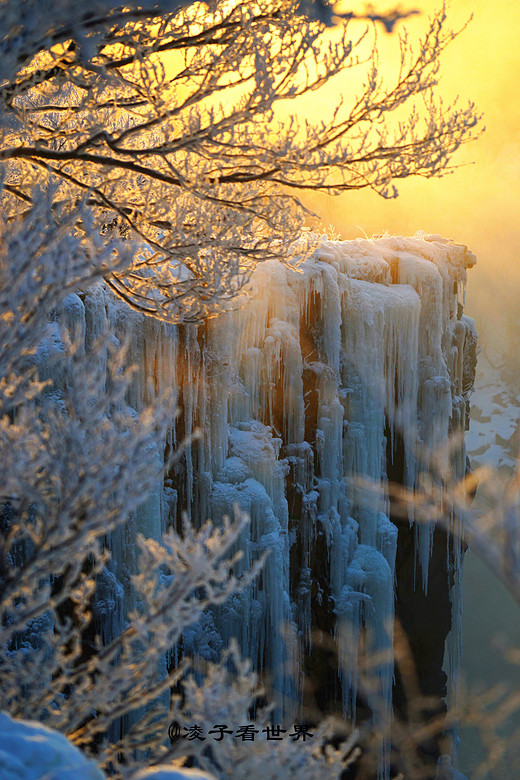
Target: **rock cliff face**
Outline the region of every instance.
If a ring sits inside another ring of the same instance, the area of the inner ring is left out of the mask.
[[[392,658],[394,613],[406,633],[423,694],[442,699],[447,682],[442,667],[447,634],[452,671],[457,669],[459,650],[459,584],[463,549],[453,515],[442,530],[418,517],[412,502],[405,506],[393,498],[392,482],[414,494],[430,483],[441,498],[448,482],[465,476],[465,453],[462,441],[448,448],[450,436],[466,429],[468,395],[472,384],[476,338],[472,321],[461,314],[467,270],[476,260],[466,248],[438,237],[420,234],[413,238],[388,237],[348,242],[322,241],[312,258],[296,268],[268,262],[255,271],[247,304],[199,326],[175,327],[138,315],[113,299],[102,286],[66,300],[59,318],[62,327],[84,335],[86,348],[107,323],[117,339],[130,338],[129,362],[137,366],[128,401],[137,409],[163,390],[174,388],[180,412],[165,447],[170,448],[197,430],[200,434],[142,508],[133,525],[112,537],[113,571],[125,602],[133,534],[138,531],[156,538],[186,510],[193,524],[231,514],[235,503],[250,514],[251,523],[242,540],[242,569],[265,551],[270,550],[262,575],[254,586],[211,613],[185,635],[183,651],[214,657],[233,635],[271,683],[280,716],[291,717],[303,707],[307,718],[335,707],[348,716],[377,708],[383,718],[390,714],[394,669]],[[370,690],[360,675],[361,637],[366,636],[365,651],[379,654]],[[394,696],[396,711],[407,718],[407,707],[399,674]],[[423,748],[437,755],[437,744]]]

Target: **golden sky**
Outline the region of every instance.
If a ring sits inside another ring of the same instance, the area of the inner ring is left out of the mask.
[[[460,166],[453,173],[437,179],[412,178],[398,182],[399,198],[385,201],[373,191],[350,192],[338,197],[322,195],[309,197],[306,202],[320,215],[323,226],[333,225],[344,240],[387,231],[392,234],[412,235],[418,230],[439,234],[469,246],[479,261],[469,276],[466,311],[476,318],[482,343],[491,344],[501,339],[505,327],[510,343],[508,349],[512,356],[516,354],[520,371],[520,313],[520,232],[520,0],[451,0],[448,10],[448,23],[454,29],[462,28],[473,14],[473,19],[442,55],[438,94],[448,103],[458,95],[463,105],[472,100],[483,117],[480,124],[487,129],[478,139],[460,148],[451,162]],[[324,87],[295,103],[289,100],[279,111],[280,118],[291,113],[314,120],[327,120],[343,92],[347,104],[359,90],[362,78],[346,72],[329,81]],[[386,34],[381,25],[377,26],[381,70],[389,80],[396,75],[399,47],[397,31],[406,25],[411,43],[425,32],[429,15],[441,5],[442,0],[400,0],[404,9],[418,9],[420,13],[399,24],[393,34]],[[343,0],[346,9],[362,11],[366,4],[363,0]],[[397,1],[374,0],[374,5],[379,12],[395,6]],[[359,35],[364,23],[353,24],[352,35]]]
[[[478,266],[471,272],[468,287],[467,310],[476,317],[480,330],[497,332],[505,317],[520,336],[515,314],[520,311],[520,2],[516,0],[452,0],[448,14],[452,27],[459,28],[473,13],[473,20],[443,54],[438,92],[448,101],[459,95],[462,103],[472,100],[484,115],[482,123],[487,129],[479,139],[459,149],[453,161],[462,165],[453,173],[440,179],[410,179],[399,183],[399,198],[387,202],[371,191],[348,193],[336,198],[321,197],[312,201],[326,225],[333,224],[344,239],[382,232],[409,235],[419,229],[443,235],[468,245],[478,256]],[[349,79],[340,77],[312,96],[313,116],[327,116],[340,91],[349,91]],[[431,0],[405,3],[406,8],[418,8],[423,13],[406,21],[411,40],[424,30],[428,14],[440,4]],[[381,59],[386,72],[391,73],[396,54],[397,36],[379,31]]]

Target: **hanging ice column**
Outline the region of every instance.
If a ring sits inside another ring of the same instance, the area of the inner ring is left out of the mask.
[[[459,293],[475,257],[465,248],[435,236],[335,242],[322,239],[313,257],[296,268],[273,262],[261,265],[254,274],[250,299],[243,307],[197,326],[172,327],[133,313],[100,287],[84,297],[87,346],[106,319],[117,338],[131,337],[129,361],[137,366],[128,402],[138,410],[145,401],[173,385],[182,414],[172,424],[170,447],[198,428],[201,434],[143,508],[132,527],[112,538],[115,576],[119,579],[136,564],[128,548],[136,529],[158,538],[167,525],[176,524],[183,509],[197,525],[210,516],[216,523],[238,503],[252,518],[242,540],[244,568],[265,550],[271,551],[261,577],[251,588],[208,615],[184,636],[184,650],[215,658],[224,642],[237,635],[245,652],[273,685],[280,712],[293,713],[302,703],[303,677],[328,673],[315,652],[314,629],[335,634],[342,671],[323,685],[324,696],[338,696],[344,711],[354,713],[359,682],[356,660],[358,634],[364,625],[371,631],[372,650],[388,652],[377,668],[373,705],[389,716],[393,668],[391,657],[397,527],[391,522],[387,477],[395,459],[402,458],[402,483],[413,491],[420,474],[434,466],[441,482],[451,463],[457,479],[463,476],[465,459],[462,443],[450,458],[441,451],[451,432],[465,428],[467,378],[463,388],[464,354],[475,339],[470,320],[461,316]],[[417,587],[427,587],[431,530],[418,525],[415,550],[422,574],[417,576]]]

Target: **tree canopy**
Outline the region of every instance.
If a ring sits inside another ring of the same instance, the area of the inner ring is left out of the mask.
[[[103,18],[98,7],[81,14],[75,4],[67,25],[59,5],[51,23],[37,31],[29,22],[16,38],[14,21],[2,44],[8,55],[18,45],[18,56],[7,57],[1,86],[0,168],[4,184],[4,212],[8,218],[24,213],[33,200],[33,190],[54,184],[56,215],[85,201],[99,230],[135,240],[134,259],[127,270],[107,274],[106,282],[131,305],[166,320],[189,321],[216,313],[241,291],[255,265],[264,259],[291,255],[290,244],[300,233],[307,215],[300,198],[307,189],[337,192],[370,187],[387,198],[396,195],[394,181],[411,175],[436,176],[444,171],[457,147],[472,135],[477,119],[473,105],[445,107],[434,95],[441,52],[456,34],[447,28],[444,8],[431,19],[425,38],[414,49],[402,38],[400,70],[391,86],[384,85],[378,71],[376,49],[366,64],[368,74],[361,93],[331,109],[331,116],[315,122],[278,119],[277,105],[317,89],[335,74],[348,72],[360,63],[360,44],[369,33],[347,14],[337,41],[325,41],[323,21],[303,13],[297,0],[228,0],[211,4],[169,5],[160,8],[111,8]],[[405,105],[405,113],[390,127],[387,118]],[[371,14],[392,29],[392,18]]]

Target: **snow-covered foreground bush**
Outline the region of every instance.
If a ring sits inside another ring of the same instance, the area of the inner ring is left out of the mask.
[[[197,532],[186,526],[184,539],[172,532],[164,546],[136,539],[146,573],[133,582],[135,597],[133,614],[123,616],[118,609],[119,587],[110,571],[107,535],[128,523],[162,478],[164,463],[160,448],[175,409],[166,397],[136,413],[125,401],[128,379],[121,367],[125,349],[109,334],[99,333],[86,354],[81,345],[76,295],[63,301],[70,289],[84,289],[116,262],[113,251],[120,250],[119,263],[124,263],[128,249],[70,234],[70,221],[56,226],[50,204],[42,198],[28,216],[0,229],[0,445],[2,453],[0,480],[0,518],[4,542],[0,562],[0,697],[4,708],[17,717],[36,718],[72,737],[76,745],[92,746],[111,729],[113,738],[124,717],[135,725],[146,713],[148,720],[130,745],[163,743],[168,721],[168,691],[184,670],[174,669],[170,677],[164,665],[165,654],[207,606],[248,585],[249,574],[239,583],[232,573],[235,557],[229,554],[247,519],[243,516],[215,531],[209,525]],[[48,319],[52,308],[69,313],[68,331]],[[102,630],[108,631],[103,609],[111,624],[110,641],[103,641]],[[159,727],[152,717],[154,706],[164,714]],[[98,598],[98,618],[93,623],[92,606]]]

